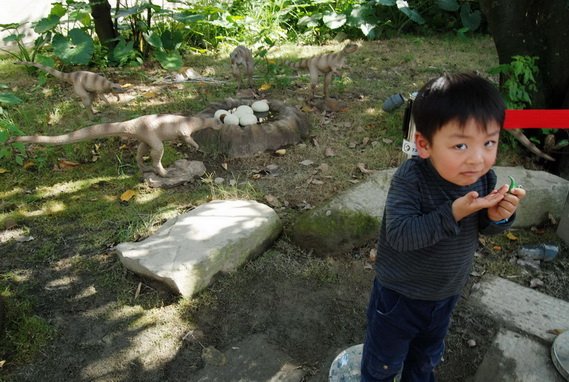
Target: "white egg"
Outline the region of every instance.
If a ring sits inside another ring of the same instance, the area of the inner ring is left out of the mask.
[[[239,106],[238,106],[235,112],[236,113],[240,115],[247,113],[249,114],[253,114],[253,110],[250,106],[246,105],[241,105]]]
[[[239,118],[237,115],[231,114],[227,114],[224,119],[224,124],[227,125],[238,125],[239,123]]]
[[[224,114],[229,114],[228,110],[220,109],[214,113],[214,118],[218,120],[220,120],[220,116]]]
[[[251,106],[252,110],[256,112],[264,112],[269,111],[269,107],[268,102],[264,100],[259,100],[261,101],[255,101]]]
[[[253,114],[244,114],[239,117],[239,124],[242,126],[252,125],[257,123],[257,117]]]

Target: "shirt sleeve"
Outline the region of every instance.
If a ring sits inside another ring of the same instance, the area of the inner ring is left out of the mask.
[[[460,225],[455,221],[452,211],[452,201],[445,201],[432,211],[423,214],[421,207],[421,197],[424,192],[421,188],[419,178],[415,176],[406,176],[397,172],[393,177],[386,203],[386,237],[389,244],[395,249],[401,251],[415,250],[431,246],[443,239],[457,235],[460,231]]]

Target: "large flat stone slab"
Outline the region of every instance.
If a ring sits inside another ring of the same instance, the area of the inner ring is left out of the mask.
[[[158,280],[164,283],[174,291],[186,297],[190,297],[208,286],[214,275],[220,272],[231,272],[251,258],[264,252],[282,232],[282,222],[274,210],[268,206],[251,200],[228,200],[226,201],[213,201],[202,205],[165,223],[155,234],[140,242],[122,243],[116,246],[115,250],[124,266],[138,274]]]
[[[291,357],[269,342],[265,336],[257,334],[247,338],[240,342],[232,345],[223,355],[223,361],[216,364],[206,362],[205,367],[192,376],[191,380],[198,382],[225,382],[232,381],[255,382],[300,382],[304,380],[305,373],[299,365],[295,364]]]
[[[563,382],[564,378],[559,374],[554,366],[550,356],[550,350],[548,346],[524,335],[507,330],[500,330],[490,348],[486,354],[472,382],[487,382],[491,381],[510,382]]]
[[[482,280],[470,295],[469,302],[477,305],[502,323],[503,327],[519,332],[525,333],[550,345],[556,337],[551,330],[569,330],[569,302],[550,296],[499,277],[489,277]]]

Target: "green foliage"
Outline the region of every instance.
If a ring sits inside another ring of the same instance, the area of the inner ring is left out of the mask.
[[[490,69],[488,72],[493,75],[500,75],[500,88],[504,98],[507,108],[512,109],[522,109],[532,106],[531,95],[537,90],[535,76],[538,72],[538,68],[537,63],[538,57],[522,56],[517,55],[512,57],[512,61],[507,64],[502,64]]]
[[[52,42],[54,54],[61,59],[64,63],[74,65],[85,65],[90,62],[94,51],[94,44],[92,38],[87,33],[80,29],[72,29],[67,36],[63,36],[62,34],[58,33],[54,35]]]
[[[9,160],[13,160],[20,165],[22,165],[24,160],[25,150],[23,143],[12,143],[10,148],[6,143],[6,142],[11,136],[24,134],[21,131],[10,118],[8,114],[8,111],[3,108],[2,105],[10,106],[20,104],[22,100],[10,92],[0,93],[0,160],[8,159]],[[0,84],[0,88],[5,88],[5,85]]]

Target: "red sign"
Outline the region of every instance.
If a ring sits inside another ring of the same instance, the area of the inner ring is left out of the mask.
[[[555,110],[545,109],[519,110],[512,110],[508,109],[506,112],[504,127],[506,129],[531,128],[538,128],[565,129],[569,128],[569,109],[553,109]]]

